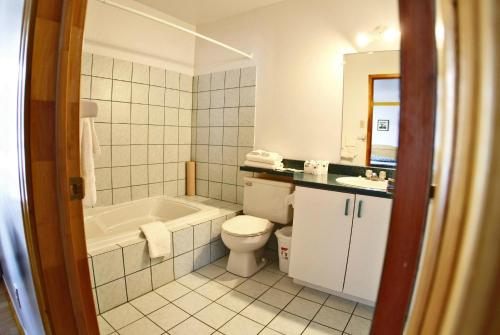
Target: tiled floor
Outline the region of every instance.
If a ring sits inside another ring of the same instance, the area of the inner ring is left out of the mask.
[[[261,334],[265,335],[286,334],[322,335],[327,334],[369,334],[373,309],[367,306],[294,284],[292,280],[279,270],[275,263],[269,265],[249,279],[236,276],[224,270],[228,259],[224,258],[168,284],[156,290],[107,312],[98,317],[101,334],[142,335],[203,335],[207,334],[244,335]]]

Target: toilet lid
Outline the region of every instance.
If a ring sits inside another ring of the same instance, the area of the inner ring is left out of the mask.
[[[222,226],[222,230],[227,233],[231,235],[238,236],[254,236],[261,235],[268,232],[272,229],[273,225],[269,220],[251,216],[247,215],[239,215],[224,222]]]

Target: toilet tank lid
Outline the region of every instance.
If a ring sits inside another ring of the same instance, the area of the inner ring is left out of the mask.
[[[256,217],[248,215],[239,215],[226,221],[222,224],[222,229],[229,234],[239,236],[253,236],[263,234],[271,230],[273,225],[269,220]]]

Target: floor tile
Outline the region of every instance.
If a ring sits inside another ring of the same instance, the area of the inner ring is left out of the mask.
[[[328,298],[329,294],[308,287],[304,287],[299,293],[298,296],[312,301],[318,303],[323,304],[326,300]]]
[[[222,268],[226,269],[227,267],[228,260],[228,256],[227,256],[225,257],[224,257],[212,263],[213,264]]]
[[[143,315],[129,303],[125,303],[127,304],[122,305],[111,310],[101,315],[114,329],[119,329],[143,317]]]
[[[371,321],[364,318],[353,315],[349,321],[349,322],[345,330],[346,333],[353,335],[368,335],[370,332],[371,325]]]
[[[336,330],[319,324],[312,321],[306,329],[302,334],[305,335],[340,335],[343,333],[341,332]]]
[[[265,327],[251,320],[240,315],[237,315],[222,327],[219,331],[226,335],[255,335],[259,333],[259,332]]]
[[[240,312],[242,313],[240,314],[248,318],[264,325],[267,325],[275,316],[279,314],[280,309],[269,305],[259,301],[255,301]]]
[[[363,317],[371,320],[373,319],[374,307],[373,307],[359,303],[358,303],[353,313],[355,315]]]
[[[180,308],[190,314],[194,314],[202,309],[211,303],[211,301],[198,293],[194,292],[191,292],[186,295],[174,301],[173,303]]]
[[[173,327],[185,320],[189,317],[189,314],[183,311],[179,308],[172,304],[170,304],[148,315],[148,318],[165,330],[168,330]]]
[[[266,285],[272,286],[282,278],[284,274],[280,274],[272,272],[266,271],[260,271],[255,274],[255,275],[251,277],[251,279]]]
[[[231,289],[226,286],[225,286],[214,281],[211,281],[195,290],[197,292],[208,298],[212,300],[216,300],[218,299],[230,291]]]
[[[281,312],[269,325],[268,327],[284,334],[291,335],[297,335],[301,334],[308,325],[309,321],[299,317],[286,312]]]
[[[218,266],[211,264],[210,264],[197,270],[197,274],[198,273],[208,278],[213,279],[221,275],[226,272],[225,268],[222,268]]]
[[[201,275],[202,274],[195,273],[193,272],[186,275],[176,280],[176,281],[185,286],[193,290],[207,283],[210,280],[206,277]]]
[[[241,293],[234,291],[232,291],[218,299],[217,302],[218,303],[236,312],[240,312],[242,310],[251,303],[254,299]]]
[[[99,329],[99,331],[100,335],[107,335],[113,333],[115,330],[110,326],[108,322],[103,319],[102,316],[98,315],[97,318]]]
[[[326,306],[340,310],[348,313],[352,313],[353,312],[356,305],[356,302],[339,297],[331,294],[325,303],[325,307]]]
[[[195,315],[196,318],[202,321],[208,325],[216,329],[219,328],[236,315],[236,313],[216,303],[213,303],[208,306],[196,314]]]
[[[259,334],[260,335],[282,335],[282,334],[272,329],[268,328],[264,328]]]
[[[350,316],[350,314],[334,309],[324,306],[323,306],[313,320],[314,321],[323,325],[342,331],[344,330],[346,326]]]
[[[154,311],[168,304],[168,301],[153,291],[142,296],[131,301],[130,303],[142,313],[145,314],[149,314]]]
[[[285,276],[277,282],[274,286],[276,288],[289,293],[295,295],[304,287],[302,286],[294,283],[292,278],[287,276]]]
[[[269,286],[263,284],[252,280],[247,280],[240,285],[235,288],[235,290],[245,294],[254,298],[258,298],[264,292],[269,289]]]
[[[231,288],[234,288],[239,285],[246,281],[246,278],[241,277],[228,272],[226,272],[220,276],[215,279],[215,280],[221,284]]]
[[[281,271],[280,271],[279,267],[279,263],[277,262],[272,262],[264,268],[264,271],[267,271],[283,275],[285,275],[285,273]]]
[[[118,333],[121,335],[159,335],[164,333],[164,330],[163,330],[152,322],[152,321],[145,317],[136,321],[119,330]]]
[[[175,281],[174,281],[155,290],[155,292],[159,294],[161,296],[170,301],[173,301],[186,294],[190,292],[190,291],[191,290],[186,287]]]
[[[212,334],[215,330],[202,322],[198,320],[193,317],[191,317],[180,324],[171,329],[168,333],[171,335],[207,335]]]
[[[290,294],[283,291],[272,288],[267,291],[261,296],[257,299],[259,300],[276,307],[282,309],[294,298],[294,296]]]
[[[307,319],[312,320],[321,307],[321,305],[305,299],[298,297],[296,297],[286,306],[285,311],[290,313]]]

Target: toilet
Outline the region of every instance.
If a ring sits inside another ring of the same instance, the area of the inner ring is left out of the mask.
[[[227,270],[232,273],[244,277],[250,277],[268,263],[263,257],[263,248],[271,235],[275,224],[288,224],[292,222],[292,208],[289,200],[294,187],[292,183],[246,177],[244,183],[243,215],[239,215],[224,222],[222,226],[221,236],[224,243],[230,251]]]

